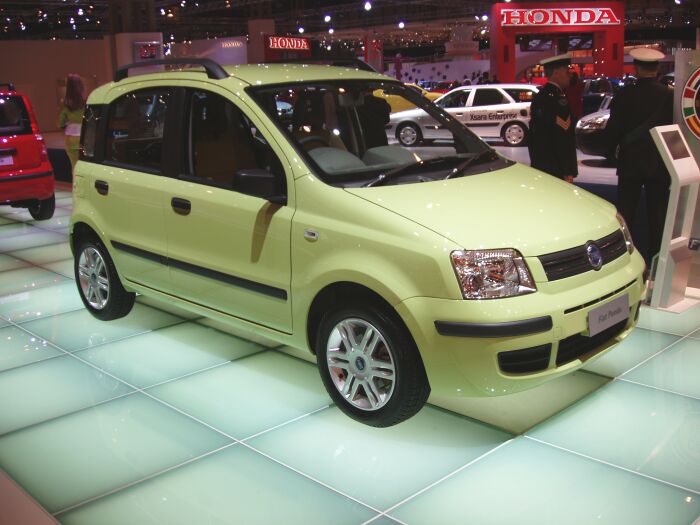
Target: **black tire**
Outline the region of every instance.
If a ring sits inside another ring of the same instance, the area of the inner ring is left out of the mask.
[[[49,199],[40,200],[34,205],[28,207],[28,210],[33,219],[38,220],[46,220],[52,218],[55,210],[55,195],[52,195]]]
[[[389,427],[414,416],[424,405],[430,393],[430,388],[421,357],[412,337],[397,315],[373,304],[358,304],[349,305],[324,315],[319,326],[316,342],[317,363],[324,384],[330,396],[338,407],[350,417],[362,423],[376,427]],[[377,330],[370,335],[378,339],[369,354],[358,349],[349,351],[345,343],[341,342],[338,327],[341,322],[346,326],[353,326],[356,341],[370,329]],[[339,347],[331,356],[332,362],[346,368],[330,367],[329,362],[329,347],[334,348],[337,341]],[[350,399],[341,393],[340,389],[346,386],[356,394]],[[365,385],[371,384],[379,395],[372,395]],[[372,356],[372,364],[362,360]],[[389,381],[391,366],[393,365],[393,376]],[[362,366],[358,366],[358,361],[363,361]],[[361,328],[368,328],[364,333]]]
[[[522,124],[518,122],[508,122],[503,126],[501,135],[506,146],[515,147],[525,146],[527,140],[527,128]],[[515,141],[515,136],[520,137],[519,140]],[[513,133],[511,132],[517,129],[517,133]]]
[[[397,127],[396,136],[397,140],[405,147],[411,147],[419,145],[423,140],[421,131],[418,126],[412,123],[402,123]],[[414,136],[416,140],[409,140],[409,136]],[[404,133],[404,131],[407,131],[411,129],[411,133]]]
[[[107,250],[99,240],[91,239],[83,239],[79,244],[75,252],[74,269],[76,284],[82,301],[88,311],[95,317],[104,321],[118,319],[127,315],[132,309],[135,299],[135,293],[126,291],[121,283],[113,262]],[[104,283],[105,278],[107,283],[106,291],[99,285]],[[101,258],[102,264],[97,261],[96,254]]]

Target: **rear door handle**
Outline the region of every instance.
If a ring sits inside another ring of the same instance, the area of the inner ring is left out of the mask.
[[[177,214],[184,215],[188,215],[191,211],[191,202],[185,199],[174,197],[171,200],[171,205],[173,209]]]
[[[96,180],[94,184],[95,187],[98,193],[102,195],[107,195],[109,190],[109,186],[107,182],[100,180]]]

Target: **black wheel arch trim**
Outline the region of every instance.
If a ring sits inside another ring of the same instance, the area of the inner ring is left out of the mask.
[[[551,329],[553,325],[551,316],[544,316],[523,320],[498,323],[471,323],[434,320],[435,327],[439,334],[444,336],[465,337],[477,337],[490,338],[516,336],[528,335],[547,331]]]

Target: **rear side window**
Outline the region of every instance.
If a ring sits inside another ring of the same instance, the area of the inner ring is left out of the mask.
[[[4,95],[0,97],[0,136],[27,134],[32,133],[31,124],[27,110],[21,97],[13,95]]]
[[[81,140],[79,153],[81,160],[94,161],[96,153],[96,140],[99,124],[104,112],[104,106],[100,105],[88,105],[85,109],[83,119]]]
[[[130,93],[119,98],[110,105],[109,116],[107,127],[107,140],[104,159],[136,169],[143,169],[149,172],[159,172],[161,168],[163,141],[165,122],[170,94],[168,89],[148,89]]]
[[[481,106],[501,104],[508,103],[508,102],[499,90],[491,88],[481,88],[476,90],[472,106]]]
[[[516,103],[527,102],[531,102],[534,96],[535,92],[531,89],[517,88],[506,88],[505,90],[509,96],[511,96]]]

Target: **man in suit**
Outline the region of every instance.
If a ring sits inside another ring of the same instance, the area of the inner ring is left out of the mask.
[[[548,81],[533,98],[531,105],[530,133],[528,139],[529,152],[532,167],[569,182],[578,175],[574,121],[564,89],[570,84],[570,71],[571,59],[569,54],[551,57],[541,61]]]
[[[636,70],[637,81],[622,88],[614,97],[611,103],[610,117],[604,132],[604,137],[611,150],[618,149],[618,209],[629,225],[633,224],[641,194],[644,189],[648,219],[649,252],[647,256],[647,263],[659,252],[669,196],[670,176],[648,130],[656,126],[673,124],[673,90],[658,80],[659,61],[665,57],[660,51],[648,48],[637,48],[630,51]]]

